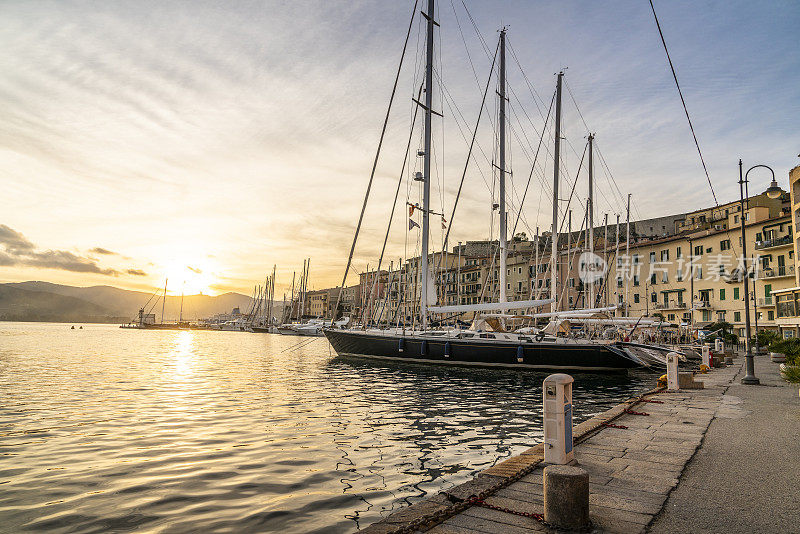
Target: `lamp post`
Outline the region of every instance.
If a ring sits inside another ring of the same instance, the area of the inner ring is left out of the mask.
[[[779,198],[782,192],[775,179],[774,171],[769,167],[765,165],[756,165],[752,167],[743,175],[742,162],[740,158],[739,163],[739,174],[741,217],[742,247],[743,247],[742,255],[744,266],[744,284],[745,304],[746,354],[745,358],[746,366],[746,375],[742,378],[741,383],[747,385],[755,385],[760,383],[754,372],[754,365],[751,341],[750,315],[749,270],[747,267],[746,235],[745,230],[746,223],[744,186],[748,183],[747,178],[749,172],[756,168],[763,167],[769,169],[772,174],[772,181],[766,192],[769,198]]]

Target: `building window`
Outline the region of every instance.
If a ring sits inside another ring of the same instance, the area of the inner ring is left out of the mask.
[[[675,314],[668,314],[667,320],[668,319],[670,321],[674,321],[675,319]]]
[[[633,284],[635,287],[640,285],[640,281],[638,273],[637,275],[634,275],[633,280]]]
[[[697,256],[702,256],[703,252],[703,248],[702,245],[699,245],[694,247],[694,255]]]
[[[653,303],[657,303],[657,295],[654,291],[651,295],[651,302]]]
[[[773,321],[774,319],[774,310],[768,310],[768,320]]]
[[[637,293],[633,295],[634,299],[634,303],[638,303],[640,302],[640,298],[638,293]]]
[[[682,253],[681,248],[682,247],[678,246],[676,252],[676,256],[677,258],[681,258],[682,257]]]
[[[655,285],[657,283],[656,280],[656,273],[652,273],[650,279],[650,283],[651,285]]]
[[[720,242],[720,251],[724,251],[732,249],[731,248],[731,244],[729,239]]]
[[[655,263],[656,259],[656,253],[654,252],[650,252],[649,257],[650,264],[651,263]]]
[[[725,288],[721,288],[719,291],[719,300],[725,300],[726,298],[726,292]]]
[[[741,320],[741,312],[737,311],[735,312],[734,313],[734,322],[740,322]]]
[[[733,290],[733,299],[735,300],[739,300],[739,294],[740,288],[736,287],[734,287]]]
[[[708,322],[706,321],[710,321],[710,311],[708,310],[702,310],[702,320]]]
[[[666,271],[665,270],[662,274],[662,283],[668,283],[668,272]]]

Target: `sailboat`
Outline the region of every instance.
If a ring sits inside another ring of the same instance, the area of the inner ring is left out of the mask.
[[[556,269],[551,267],[551,299],[506,301],[506,262],[508,253],[505,178],[506,81],[505,77],[506,29],[501,30],[499,38],[499,129],[500,293],[498,301],[473,304],[436,305],[431,273],[429,245],[430,225],[431,143],[432,97],[435,92],[433,71],[435,18],[435,0],[427,0],[427,13],[421,13],[427,21],[425,60],[424,103],[414,100],[424,112],[423,148],[418,154],[423,157],[423,170],[414,180],[423,182],[421,255],[419,261],[419,278],[421,286],[419,301],[421,329],[391,328],[339,328],[333,324],[323,332],[338,355],[439,364],[554,370],[586,371],[590,372],[619,371],[646,366],[642,360],[613,344],[563,338],[540,331],[531,334],[483,329],[486,320],[475,320],[470,330],[434,329],[429,326],[428,313],[505,312],[512,310],[535,309],[550,304],[552,313],[556,311]],[[559,158],[560,140],[562,71],[557,78],[556,100],[552,245],[551,261],[554,267],[557,257]]]

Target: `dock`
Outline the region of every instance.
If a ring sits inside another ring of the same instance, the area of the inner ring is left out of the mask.
[[[647,532],[650,527],[665,524],[664,532],[675,531],[666,518],[672,508],[665,505],[682,478],[686,467],[700,449],[714,417],[740,417],[743,411],[737,398],[726,393],[742,370],[743,358],[736,358],[733,365],[696,375],[695,380],[704,384],[703,389],[682,389],[678,391],[654,390],[624,402],[608,411],[574,427],[574,458],[589,474],[589,508],[592,531],[629,534]],[[397,511],[361,531],[370,534],[425,532],[440,534],[468,534],[554,532],[543,521],[543,445],[539,444],[486,470],[469,481],[441,492],[423,501]],[[777,367],[761,355],[756,360],[761,371],[777,375]],[[704,498],[689,494],[684,500],[699,500],[698,507],[703,507]],[[793,390],[796,399],[797,387],[788,387],[785,392]],[[765,386],[740,386],[759,389]]]

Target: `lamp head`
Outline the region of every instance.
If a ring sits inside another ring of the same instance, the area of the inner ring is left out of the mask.
[[[777,199],[783,194],[783,190],[778,186],[777,182],[774,178],[766,191],[767,196],[772,199]]]

